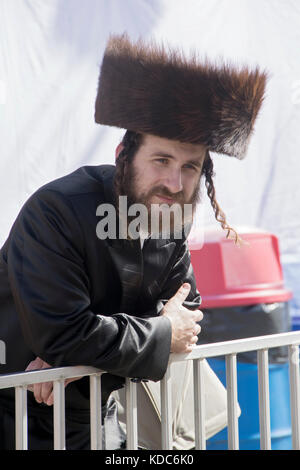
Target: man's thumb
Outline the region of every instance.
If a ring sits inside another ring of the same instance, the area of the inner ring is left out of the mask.
[[[190,292],[191,288],[190,284],[186,283],[184,283],[178,290],[172,299],[179,301],[181,303],[183,303],[188,296]]]

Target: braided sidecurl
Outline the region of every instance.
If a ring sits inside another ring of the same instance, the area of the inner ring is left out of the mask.
[[[215,197],[216,191],[215,193],[215,188],[213,182],[213,178],[215,175],[213,169],[213,162],[211,158],[208,149],[206,155],[201,174],[205,176],[205,185],[207,189],[207,194],[210,200],[213,209],[215,214],[215,219],[220,223],[222,228],[227,231],[226,238],[233,238],[229,236],[232,231],[233,235],[236,244],[243,244],[243,241],[235,230],[227,224],[226,217],[224,213],[221,209]]]
[[[132,131],[127,130],[122,140],[123,148],[118,157],[116,161],[116,170],[114,179],[114,183],[115,193],[117,197],[121,195],[125,195],[124,189],[126,185],[125,186],[126,174],[126,164],[130,164],[133,159],[135,154],[139,148],[142,143],[143,135]]]

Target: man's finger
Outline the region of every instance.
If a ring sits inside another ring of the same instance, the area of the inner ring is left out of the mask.
[[[197,343],[198,341],[198,336],[193,336],[190,341],[190,342],[192,345]]]
[[[33,386],[33,391],[35,399],[38,403],[42,403],[41,390],[42,383],[35,383]]]
[[[53,382],[43,382],[45,383],[40,383],[34,384],[33,389],[34,396],[36,401],[39,403],[47,403],[48,400],[52,392],[53,388]]]
[[[190,292],[191,287],[190,284],[186,283],[185,283],[177,290],[176,294],[168,301],[176,301],[182,304],[188,296]]]
[[[52,406],[54,403],[54,396],[53,387],[51,388],[51,392],[48,396],[47,400],[45,402],[48,406]],[[74,378],[70,378],[65,380],[64,385],[65,387],[70,383],[74,381],[76,381],[82,378],[83,377],[78,377]]]
[[[42,383],[41,392],[41,397],[43,402],[46,403],[47,403],[48,400],[51,393],[52,393],[53,387],[53,382],[44,382],[46,383]]]
[[[52,390],[46,403],[48,406],[52,406],[54,403],[54,394],[53,390]]]
[[[203,312],[200,310],[196,310],[192,311],[194,312],[194,321],[198,322],[202,320],[203,318]]]
[[[197,323],[195,326],[194,330],[193,332],[196,337],[201,331],[201,328],[199,324]]]
[[[38,403],[42,403],[43,402],[49,406],[53,405],[54,400],[53,387],[53,382],[46,382],[42,383],[32,384],[28,386],[28,390],[33,392],[35,398]],[[40,358],[37,357],[27,365],[26,371],[30,371],[40,369],[51,368],[51,366]],[[78,377],[65,380],[65,387],[71,382],[81,379],[83,377]]]
[[[37,356],[33,361],[30,362],[25,370],[26,371],[30,371],[47,368],[52,367]],[[42,393],[42,384],[32,384],[27,387],[29,391],[33,392],[35,397],[36,401],[40,403],[43,401],[42,398],[41,391]]]
[[[43,365],[43,360],[38,357],[37,357],[32,361],[30,362],[25,370],[25,371],[29,371],[34,370],[41,369]]]

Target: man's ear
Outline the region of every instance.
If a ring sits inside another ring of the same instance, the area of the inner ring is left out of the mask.
[[[116,148],[115,153],[115,159],[117,160],[118,157],[121,151],[123,150],[124,146],[121,142]]]

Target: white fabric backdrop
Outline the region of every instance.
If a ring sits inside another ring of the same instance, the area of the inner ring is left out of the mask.
[[[132,38],[153,36],[185,49],[198,48],[200,55],[214,58],[223,56],[237,63],[259,64],[270,72],[267,94],[246,159],[242,162],[223,156],[214,156],[218,200],[232,226],[246,225],[266,229],[279,237],[286,286],[293,290],[292,313],[300,315],[300,222],[298,214],[300,207],[300,191],[298,151],[300,144],[300,5],[299,0],[45,0],[0,0],[0,139],[1,145],[0,174],[0,245],[4,242],[11,226],[21,206],[32,192],[45,183],[87,164],[114,163],[114,149],[124,131],[96,125],[93,118],[99,68],[108,33],[127,31]],[[216,224],[209,203],[205,198],[202,215],[205,225]]]

